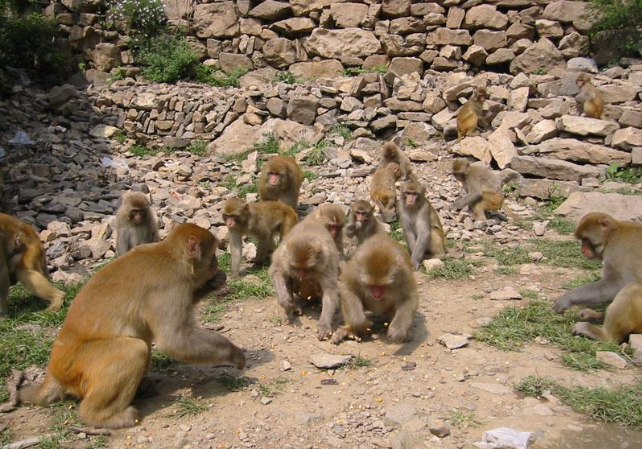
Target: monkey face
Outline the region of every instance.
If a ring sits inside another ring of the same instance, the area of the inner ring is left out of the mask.
[[[229,228],[233,228],[237,226],[239,217],[237,215],[227,214],[223,214],[223,218],[227,227]]]
[[[581,241],[582,245],[581,250],[584,257],[590,260],[601,260],[601,254],[597,252],[597,247],[592,244],[589,239],[583,238]]]
[[[135,224],[138,225],[142,224],[144,220],[146,214],[146,210],[144,209],[132,209],[130,212],[130,221]]]
[[[281,173],[273,171],[269,171],[268,174],[268,183],[270,186],[277,187],[281,185],[281,177],[283,176]]]
[[[407,191],[405,192],[404,193],[404,197],[405,203],[407,206],[414,207],[418,202],[418,193],[414,191]]]
[[[369,212],[368,211],[364,211],[356,210],[354,214],[354,220],[355,222],[363,224],[368,220],[369,216]]]
[[[341,232],[343,228],[343,224],[341,223],[336,223],[330,222],[326,227],[333,238],[337,238],[335,237]]]

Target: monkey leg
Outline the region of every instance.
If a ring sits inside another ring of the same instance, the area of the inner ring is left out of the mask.
[[[440,229],[436,228],[432,228],[430,232],[430,237],[429,252],[431,257],[436,258],[441,258],[446,255],[445,239],[443,234]]]
[[[610,341],[604,329],[587,322],[579,322],[574,325],[572,332],[573,335],[583,335],[592,339],[597,340],[606,341]]]
[[[473,215],[474,220],[477,221],[485,221],[487,217],[486,216],[486,212],[485,204],[483,200],[481,200],[471,205],[470,209]]]
[[[460,198],[451,204],[451,209],[460,210],[472,204],[477,201],[478,201],[482,198],[483,194],[479,192],[475,193],[471,193],[464,196]]]
[[[9,292],[11,281],[9,274],[8,269],[4,263],[0,261],[0,320],[4,319],[8,314],[8,300]]]
[[[94,341],[83,344],[74,367],[79,369],[82,380],[81,388],[86,385],[78,413],[81,420],[87,424],[97,427],[116,428],[132,427],[138,423],[138,411],[131,404],[147,368],[149,353],[149,347],[145,341],[133,338],[120,338]]]
[[[54,287],[44,274],[32,269],[25,269],[17,272],[17,279],[25,288],[36,296],[43,299],[48,300],[50,304],[46,311],[58,311],[62,306],[65,295],[66,294]]]
[[[605,315],[604,312],[598,312],[591,309],[584,309],[577,314],[581,320],[593,323],[602,323]]]
[[[426,252],[429,250],[431,243],[431,232],[429,229],[425,229],[418,232],[417,240],[411,254],[411,260],[414,270],[418,269],[425,257]]]
[[[231,264],[231,273],[232,277],[238,277],[240,273],[240,269],[242,254],[242,245],[243,247],[242,234],[239,232],[230,232],[230,242]]]

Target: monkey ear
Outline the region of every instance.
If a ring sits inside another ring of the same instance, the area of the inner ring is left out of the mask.
[[[611,225],[611,221],[609,217],[604,217],[600,220],[600,224],[603,229],[606,229],[610,227]]]
[[[187,243],[187,254],[190,259],[200,256],[200,245],[198,239],[194,236],[190,236]]]

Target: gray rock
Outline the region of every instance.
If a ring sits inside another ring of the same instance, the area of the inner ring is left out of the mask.
[[[596,351],[596,357],[598,361],[607,365],[620,369],[625,369],[628,365],[627,360],[622,357],[618,354],[614,352],[608,351]]]
[[[573,164],[573,163],[550,158],[537,158],[530,156],[516,156],[511,160],[510,168],[522,174],[532,175],[550,179],[579,182],[583,179],[588,178],[598,178],[603,176],[603,171],[598,168],[590,166]]]
[[[311,356],[310,361],[313,365],[320,369],[330,369],[337,368],[346,364],[354,357],[351,355],[336,355],[324,353],[316,354]]]
[[[590,212],[602,212],[610,215],[619,220],[630,220],[638,218],[642,215],[642,197],[633,195],[623,195],[615,193],[585,192],[573,192],[569,197],[562,205],[556,209],[555,213],[578,222],[585,215]]]
[[[403,424],[409,421],[415,417],[417,412],[416,408],[412,404],[402,403],[397,405],[386,408],[386,418],[399,424]]]
[[[516,288],[510,287],[505,287],[505,288],[491,292],[489,296],[491,300],[521,300],[522,298],[521,294],[514,289]]]
[[[443,335],[438,338],[438,342],[440,343],[449,349],[455,349],[463,347],[468,345],[469,341],[468,337],[461,335],[457,335],[449,333]]]

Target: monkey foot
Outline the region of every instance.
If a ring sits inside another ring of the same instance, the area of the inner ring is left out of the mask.
[[[572,330],[572,335],[582,335],[590,338],[594,338],[593,334],[591,330],[592,325],[590,323],[586,322],[579,322],[574,325],[574,326]]]

